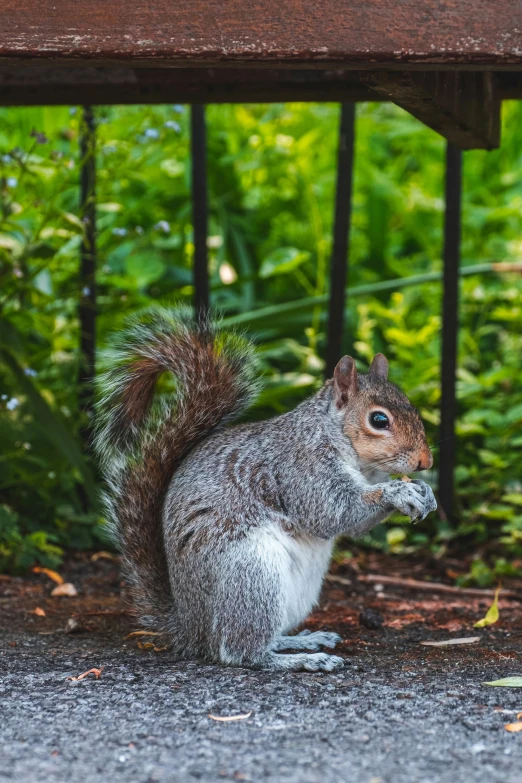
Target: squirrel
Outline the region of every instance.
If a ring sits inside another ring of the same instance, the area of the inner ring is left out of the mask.
[[[193,319],[185,312],[159,308],[136,319],[114,339],[109,368],[101,374],[96,409],[95,445],[108,486],[106,497],[108,520],[118,544],[136,613],[143,627],[163,634],[178,657],[193,657],[232,666],[293,671],[334,671],[344,666],[343,658],[317,650],[334,647],[342,638],[331,632],[289,634],[301,625],[317,601],[338,535],[361,536],[397,510],[411,518],[423,518],[437,507],[431,488],[421,480],[390,479],[390,474],[406,474],[430,468],[433,462],[421,418],[404,393],[388,380],[388,361],[378,352],[365,375],[357,371],[354,359],[345,355],[320,390],[288,413],[260,422],[226,426],[246,411],[259,391],[253,345],[244,337],[225,331],[208,317]],[[156,392],[156,382],[166,371],[174,377],[174,388],[169,394]]]

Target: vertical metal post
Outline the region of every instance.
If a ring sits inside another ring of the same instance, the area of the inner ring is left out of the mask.
[[[92,395],[95,370],[96,306],[96,208],[95,198],[96,178],[96,146],[94,113],[92,106],[84,106],[83,111],[82,122],[80,130],[80,150],[81,162],[80,185],[80,214],[85,227],[80,252],[79,282],[80,286],[79,312],[80,338],[79,395],[80,408],[89,415],[92,408]],[[84,436],[88,438],[87,431]]]
[[[333,246],[330,270],[330,290],[326,356],[326,376],[331,378],[336,364],[340,358],[343,332],[345,304],[345,291],[347,280],[352,187],[355,117],[355,105],[351,103],[343,103],[341,107],[334,222],[333,233]]]
[[[191,105],[191,146],[192,168],[192,191],[193,213],[194,247],[195,246],[193,275],[194,285],[194,307],[196,316],[204,315],[208,311],[209,305],[209,287],[207,245],[208,215],[206,135],[205,110],[204,105]]]
[[[458,336],[459,267],[460,259],[462,164],[462,151],[448,142],[446,154],[445,210],[443,264],[442,346],[441,367],[441,414],[439,464],[439,498],[441,507],[448,518],[452,517],[454,501],[455,431],[455,422],[457,410],[456,393],[456,379]]]

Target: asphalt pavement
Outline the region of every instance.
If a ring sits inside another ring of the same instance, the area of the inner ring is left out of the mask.
[[[489,688],[480,684],[485,675],[484,666],[451,652],[446,672],[420,654],[417,663],[376,652],[351,655],[340,674],[274,674],[169,660],[169,654],[138,650],[131,642],[111,645],[106,637],[94,644],[92,638],[63,635],[8,635],[3,649],[0,694],[0,780],[21,783],[99,783],[150,783],[158,781],[279,781],[287,783],[330,781],[365,783],[522,783],[522,733],[510,733],[503,728],[522,710],[522,689]],[[97,679],[93,673],[79,681],[67,680],[92,668],[103,669]],[[221,723],[209,717],[245,716],[250,717]],[[492,674],[514,673],[500,661]]]

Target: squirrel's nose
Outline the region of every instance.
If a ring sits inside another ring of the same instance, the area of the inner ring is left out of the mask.
[[[421,456],[418,463],[416,470],[419,471],[425,470],[431,468],[433,464],[433,457],[430,450],[426,449]]]

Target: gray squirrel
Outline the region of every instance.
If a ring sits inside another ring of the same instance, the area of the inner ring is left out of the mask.
[[[114,339],[109,368],[100,377],[95,444],[108,486],[106,499],[109,520],[120,549],[136,613],[143,627],[164,634],[177,655],[237,666],[275,670],[332,671],[343,667],[343,659],[317,650],[334,647],[342,638],[331,632],[287,634],[301,625],[318,599],[336,537],[342,534],[360,537],[396,510],[414,519],[422,519],[437,507],[431,488],[422,480],[390,480],[390,474],[407,474],[432,467],[432,459],[421,418],[406,396],[388,380],[388,362],[382,354],[375,355],[367,374],[358,374],[354,360],[346,355],[335,368],[334,376],[314,395],[288,413],[265,421],[225,427],[249,408],[258,391],[253,348],[245,338],[224,331],[207,317],[194,321],[185,313],[163,308],[136,319]],[[170,394],[155,393],[158,379],[168,371],[175,379]]]

